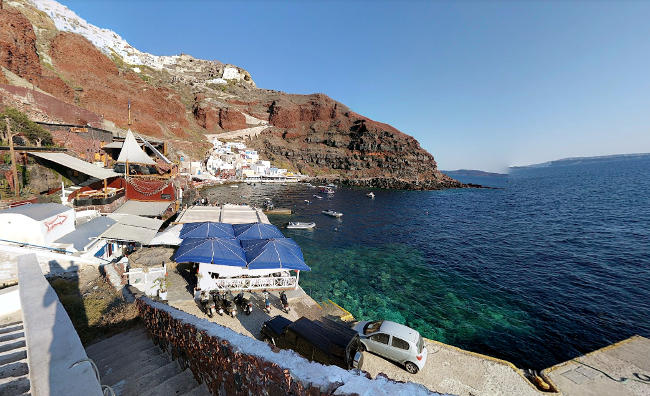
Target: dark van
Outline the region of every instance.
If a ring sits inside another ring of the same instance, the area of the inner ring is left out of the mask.
[[[325,318],[315,321],[302,317],[294,322],[282,316],[277,316],[263,324],[261,333],[264,340],[282,349],[292,349],[309,360],[328,365],[336,365],[345,369],[361,368],[363,356],[359,350],[361,345],[358,333],[350,328],[344,325]]]

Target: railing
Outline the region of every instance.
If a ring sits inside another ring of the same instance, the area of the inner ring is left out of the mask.
[[[210,279],[210,289],[222,291],[231,290],[270,290],[293,289],[297,288],[298,282],[296,276],[290,276],[288,277],[278,277],[232,278],[224,278]]]

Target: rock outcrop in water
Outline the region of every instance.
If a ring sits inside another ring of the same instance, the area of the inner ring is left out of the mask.
[[[323,94],[297,95],[257,88],[248,72],[236,66],[193,58],[189,55],[157,56],[138,51],[113,32],[93,26],[57,2],[38,0],[14,0],[0,11],[0,65],[8,71],[0,74],[0,81],[26,86],[30,83],[59,100],[94,113],[100,120],[122,128],[130,127],[142,134],[172,140],[172,148],[181,149],[194,158],[203,156],[208,146],[203,134],[225,132],[251,127],[264,120],[271,126],[248,143],[276,165],[328,180],[339,180],[350,184],[389,188],[432,189],[465,186],[440,172],[432,155],[422,148],[415,139],[390,126],[362,116]],[[48,113],[46,109],[18,98],[9,98],[0,102],[7,105],[22,101],[21,109],[29,114]],[[128,124],[128,103],[131,107],[132,123]],[[51,114],[43,114],[43,118],[53,122]]]

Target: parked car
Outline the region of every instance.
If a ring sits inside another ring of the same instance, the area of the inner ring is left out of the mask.
[[[336,365],[345,369],[361,368],[363,356],[359,350],[361,346],[357,332],[344,325],[325,318],[315,321],[302,317],[294,322],[279,315],[263,324],[261,333],[264,340],[280,348],[293,350],[309,360],[328,365]]]
[[[364,349],[385,358],[402,364],[408,373],[415,374],[424,367],[427,359],[428,351],[424,345],[424,341],[419,332],[406,326],[393,322],[385,320],[377,321],[363,321],[356,324],[353,328],[359,335],[362,344]]]

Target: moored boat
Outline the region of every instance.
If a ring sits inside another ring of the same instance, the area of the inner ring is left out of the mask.
[[[375,198],[375,194],[372,192],[370,192],[366,194],[366,196],[372,199],[373,198]]]
[[[335,211],[330,209],[331,210],[323,210],[322,213],[329,216],[338,218],[344,215],[343,214],[343,213]]]
[[[313,222],[289,222],[286,227],[288,229],[312,229],[317,225]]]

